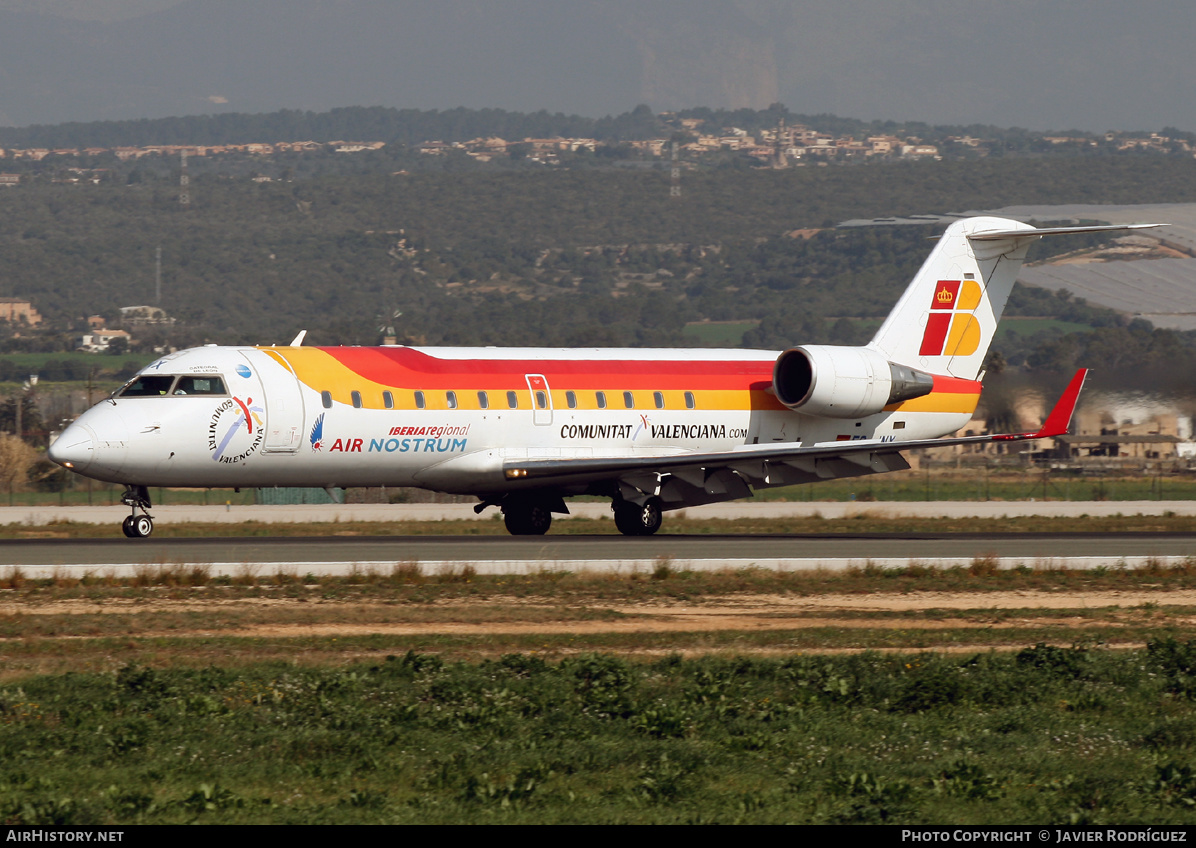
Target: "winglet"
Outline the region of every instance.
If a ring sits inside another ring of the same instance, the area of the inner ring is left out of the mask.
[[[1040,430],[1031,437],[1034,438],[1052,437],[1067,434],[1079,395],[1090,369],[1083,368],[1078,370],[1070,382]]]
[[[1052,437],[1066,434],[1076,407],[1079,395],[1090,369],[1083,368],[1077,371],[1039,431],[1032,433],[1015,434],[994,437],[999,440],[1027,440]]]
[[[305,337],[307,333],[307,329],[301,330],[288,346],[293,347],[297,347],[301,346]]]

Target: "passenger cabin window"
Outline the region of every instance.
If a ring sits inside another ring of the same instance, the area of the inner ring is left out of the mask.
[[[488,408],[488,396],[486,391],[482,391],[477,392],[479,408],[484,410]]]
[[[535,398],[538,409],[545,409],[548,407],[547,396],[545,392],[541,390],[537,390],[535,393]]]
[[[130,382],[120,393],[120,397],[140,397],[163,396],[167,395],[175,378],[171,376],[159,375],[143,375]]]
[[[695,409],[696,403],[694,394],[690,391],[686,391],[684,396],[687,409]]]
[[[357,409],[361,409],[363,405],[361,393],[357,390],[351,391],[351,396],[353,407]]]
[[[204,376],[183,376],[179,378],[172,393],[177,396],[194,395],[223,395],[227,394],[222,377],[211,375]]]
[[[321,398],[322,404],[325,409],[331,409],[333,404],[331,393],[330,391],[321,391]]]
[[[607,408],[607,402],[606,397],[603,391],[596,392],[596,397],[597,405],[599,409],[603,409]]]
[[[655,407],[658,409],[663,409],[665,406],[665,402],[663,392],[657,391],[653,393]]]
[[[455,391],[446,391],[446,401],[449,409],[456,409],[458,406],[457,397]]]
[[[625,391],[623,394],[623,400],[626,408],[631,409],[635,407],[633,393],[629,391]]]
[[[426,407],[426,403],[424,393],[421,391],[416,391],[414,395],[416,407],[419,409],[423,409]]]
[[[516,391],[508,391],[507,396],[508,408],[513,409],[518,408],[518,397]]]
[[[571,391],[566,391],[566,399],[568,408],[573,409],[577,409],[577,398],[575,392]]]
[[[392,392],[388,391],[384,391],[382,394],[384,406],[387,409],[394,409],[394,400]]]

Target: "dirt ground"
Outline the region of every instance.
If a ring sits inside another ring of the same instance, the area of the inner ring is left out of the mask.
[[[184,599],[176,600],[149,598],[0,603],[0,618],[27,616],[27,622],[46,616],[128,616],[137,636],[197,637],[211,635],[276,638],[356,636],[374,634],[402,636],[459,635],[687,633],[730,631],[750,632],[822,628],[927,631],[951,629],[989,633],[1033,626],[1070,630],[1144,623],[1144,619],[1165,614],[1169,626],[1196,626],[1196,591],[1056,591],[830,594],[813,596],[754,594],[704,598],[699,602],[657,601],[632,603],[594,601],[565,607],[556,601],[499,596],[484,599],[455,599],[420,605],[299,598]],[[169,627],[157,620],[170,615]]]

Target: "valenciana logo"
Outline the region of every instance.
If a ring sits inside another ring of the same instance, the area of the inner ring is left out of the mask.
[[[214,461],[227,464],[240,463],[259,449],[264,439],[264,427],[261,415],[265,411],[262,407],[253,405],[253,398],[247,398],[243,401],[235,396],[224,401],[214,410],[208,426],[208,447]]]

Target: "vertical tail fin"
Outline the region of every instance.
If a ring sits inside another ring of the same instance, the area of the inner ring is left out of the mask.
[[[881,352],[888,360],[934,373],[969,379],[976,379],[1031,241],[1037,238],[1034,227],[1015,221],[997,218],[970,218],[953,223],[947,229],[869,346]],[[979,241],[970,237],[986,232],[1008,233],[1007,239]]]
[[[976,217],[958,221],[950,225],[868,347],[880,352],[889,360],[933,373],[976,380],[1030,243],[1045,235],[1150,228],[1156,224],[1111,225],[1038,229],[1017,221],[992,217]]]

